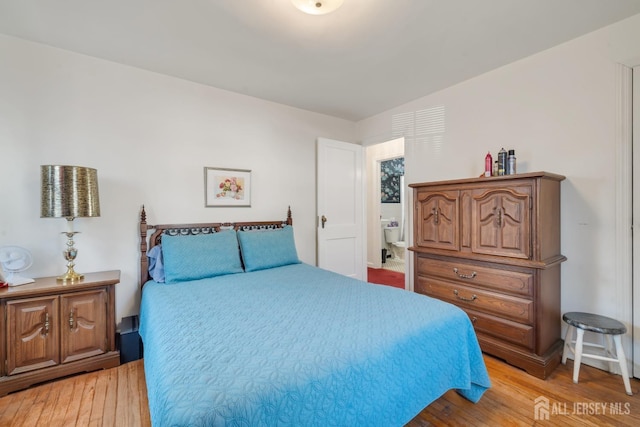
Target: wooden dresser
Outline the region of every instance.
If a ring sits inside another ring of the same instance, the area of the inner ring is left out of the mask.
[[[410,248],[414,254],[414,291],[455,304],[465,310],[474,325],[482,350],[522,369],[539,378],[546,378],[560,362],[562,350],[560,299],[561,263],[567,259],[560,252],[560,183],[565,177],[545,172],[538,172],[506,176],[411,184],[414,194],[414,246]]]
[[[40,278],[30,284],[0,289],[0,354],[2,362],[0,366],[0,396],[45,381],[81,372],[118,366],[120,359],[115,343],[115,298],[114,287],[120,280],[119,270],[86,274],[83,280],[76,283],[63,284],[54,277]]]

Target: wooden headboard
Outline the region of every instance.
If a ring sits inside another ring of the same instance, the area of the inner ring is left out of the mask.
[[[287,225],[292,225],[292,216],[290,206],[287,210],[287,215],[286,220],[241,222],[185,224],[173,224],[151,225],[146,223],[146,213],[143,205],[140,215],[139,232],[140,230],[140,286],[142,287],[150,278],[148,270],[149,262],[147,255],[148,250],[161,243],[162,236],[165,232],[173,234],[192,235],[203,233],[219,232],[221,229],[248,230],[252,230],[282,228]],[[147,239],[148,230],[154,230],[148,238]]]

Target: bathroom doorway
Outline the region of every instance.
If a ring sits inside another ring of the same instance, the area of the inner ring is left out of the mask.
[[[380,161],[381,190],[380,203],[381,201],[382,252],[386,255],[382,261],[382,268],[393,271],[404,273],[404,251],[406,247],[404,236],[405,223],[404,204],[405,200],[404,193],[404,157]]]
[[[366,150],[367,198],[367,236],[368,246],[367,256],[368,278],[369,282],[405,288],[406,256],[405,234],[406,230],[406,217],[404,171],[404,137],[378,144],[368,146]]]

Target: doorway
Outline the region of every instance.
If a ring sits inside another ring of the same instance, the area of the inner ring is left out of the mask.
[[[405,188],[403,172],[404,168],[404,138],[399,138],[366,147],[367,205],[367,270],[369,282],[388,285],[406,289],[406,247],[401,246],[408,229],[406,226],[406,204],[403,195]],[[385,238],[385,228],[389,229],[387,238]],[[393,240],[395,245],[387,242]]]

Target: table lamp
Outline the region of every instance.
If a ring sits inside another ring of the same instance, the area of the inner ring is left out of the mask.
[[[70,282],[81,280],[84,276],[74,271],[74,261],[78,252],[74,245],[73,237],[77,232],[73,231],[73,219],[79,217],[100,217],[100,212],[97,173],[97,169],[77,166],[51,165],[41,165],[41,218],[67,218],[67,231],[61,233],[66,235],[67,239],[66,248],[63,252],[64,257],[67,261],[67,272],[63,275],[56,278],[61,281]]]

